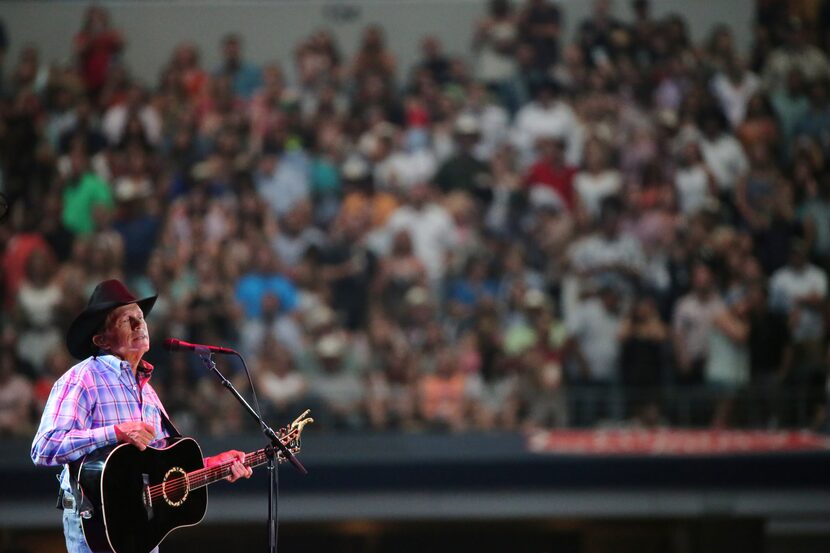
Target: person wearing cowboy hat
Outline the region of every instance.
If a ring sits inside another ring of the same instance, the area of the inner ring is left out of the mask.
[[[39,466],[65,466],[60,478],[61,488],[59,504],[64,510],[63,522],[68,553],[91,553],[83,537],[80,519],[82,502],[77,485],[69,474],[68,464],[100,448],[120,443],[129,443],[142,450],[160,439],[178,435],[149,380],[154,368],[142,358],[150,346],[146,319],[158,296],[138,299],[119,280],[107,280],[97,285],[86,307],[71,323],[66,336],[66,349],[81,362],[68,370],[53,386],[31,449],[32,461]],[[207,468],[236,458],[229,481],[250,477],[251,469],[243,466],[244,452],[232,450],[204,460]]]

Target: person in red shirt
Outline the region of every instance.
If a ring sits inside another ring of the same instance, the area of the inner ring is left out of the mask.
[[[93,5],[86,12],[84,24],[80,32],[75,36],[73,45],[79,68],[85,87],[91,98],[97,98],[106,83],[109,73],[117,55],[123,49],[124,41],[120,32],[110,27],[109,13],[102,7]]]
[[[560,137],[540,137],[537,142],[538,157],[528,170],[523,179],[524,186],[529,188],[543,186],[553,190],[566,208],[571,211],[573,207],[573,180],[577,169],[566,164],[564,153],[564,142]]]

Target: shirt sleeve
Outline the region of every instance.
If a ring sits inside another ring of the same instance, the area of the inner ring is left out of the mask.
[[[57,381],[50,394],[40,424],[32,445],[31,457],[35,465],[44,466],[57,466],[76,460],[93,451],[105,446],[117,443],[114,425],[110,425],[97,428],[90,428],[92,409],[95,403],[95,397],[74,371],[68,378],[62,378]]]

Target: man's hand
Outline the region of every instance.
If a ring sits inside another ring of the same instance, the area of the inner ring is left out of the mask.
[[[115,425],[115,430],[116,436],[119,442],[129,443],[134,445],[141,451],[145,450],[148,444],[153,441],[155,433],[152,426],[144,422],[138,421],[128,422]]]
[[[230,450],[223,453],[205,459],[205,466],[209,468],[214,466],[223,464],[229,461],[234,460],[231,466],[231,473],[227,478],[228,482],[233,482],[241,478],[249,478],[252,474],[252,468],[244,466],[245,453],[237,450]]]

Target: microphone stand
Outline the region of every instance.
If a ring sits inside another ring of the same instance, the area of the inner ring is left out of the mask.
[[[306,475],[307,471],[297,458],[279,438],[275,432],[248,403],[240,394],[233,385],[217,368],[211,352],[206,348],[194,348],[207,369],[216,374],[223,386],[227,388],[248,413],[259,423],[261,430],[271,443],[271,447],[265,448],[268,460],[267,468],[269,473],[269,498],[268,517],[269,549],[270,553],[277,553],[277,520],[276,515],[277,507],[276,502],[278,495],[278,477],[277,448],[301,474]]]

